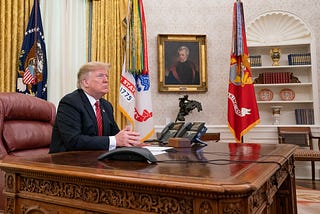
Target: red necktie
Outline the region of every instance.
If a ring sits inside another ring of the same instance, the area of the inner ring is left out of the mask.
[[[95,105],[96,109],[96,116],[98,128],[98,136],[102,136],[102,129],[103,131],[102,126],[102,119],[100,107],[99,101],[96,101]]]

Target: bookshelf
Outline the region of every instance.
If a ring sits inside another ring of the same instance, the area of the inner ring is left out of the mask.
[[[260,127],[270,127],[274,128],[280,126],[319,126],[318,84],[318,80],[317,76],[314,43],[311,32],[302,20],[294,15],[283,11],[272,11],[260,15],[249,24],[247,30],[247,38],[249,54],[251,62],[251,68],[259,111],[261,120]],[[280,117],[275,120],[274,113],[275,109],[280,110]],[[271,57],[271,50],[278,53],[273,54],[277,61]]]

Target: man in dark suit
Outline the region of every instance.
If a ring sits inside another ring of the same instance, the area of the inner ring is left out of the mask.
[[[52,134],[52,141],[50,147],[49,153],[53,153],[80,150],[110,150],[114,149],[118,146],[137,146],[140,142],[140,134],[132,131],[127,126],[124,130],[120,130],[114,119],[113,112],[113,108],[110,102],[102,98],[108,91],[108,73],[111,65],[100,62],[89,62],[81,67],[78,73],[78,81],[77,85],[78,89],[71,93],[64,96],[59,103],[57,114]],[[102,119],[102,126],[99,134],[99,123],[96,115],[101,115]],[[99,101],[100,107],[96,106],[96,101]]]

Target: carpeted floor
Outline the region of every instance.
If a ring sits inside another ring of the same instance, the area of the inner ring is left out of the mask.
[[[319,214],[320,212],[320,190],[314,190],[303,188],[297,187],[296,192],[297,196],[297,200],[298,214]]]

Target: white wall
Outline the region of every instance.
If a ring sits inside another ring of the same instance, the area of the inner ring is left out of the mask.
[[[191,120],[204,121],[210,126],[226,126],[227,122],[227,98],[229,67],[229,58],[231,47],[232,21],[233,11],[232,11],[234,0],[214,1],[216,0],[161,0],[161,4],[156,0],[145,0],[144,4],[147,26],[148,45],[149,57],[149,66],[151,74],[152,92],[154,95],[153,106],[155,118],[155,125],[164,125],[168,119],[174,120],[179,110],[178,103],[178,98],[186,93],[181,92],[177,93],[158,93],[158,71],[157,38],[157,34],[203,34],[207,35],[208,92],[204,93],[189,93],[189,99],[193,99],[201,102],[203,107],[203,112],[193,111],[191,115],[186,116],[186,120]],[[280,10],[287,11],[299,17],[309,25],[316,38],[320,36],[320,1],[316,0],[303,1],[301,0],[256,0],[255,1],[243,0],[244,7],[245,21],[248,24],[259,15],[272,10]],[[318,54],[320,45],[317,45],[317,52]]]
[[[178,98],[186,94],[182,92],[176,93],[158,93],[158,71],[157,38],[157,34],[203,34],[207,35],[208,92],[204,93],[189,93],[189,99],[193,99],[201,102],[203,107],[203,112],[194,111],[191,115],[186,116],[186,120],[191,121],[205,121],[210,131],[221,132],[222,141],[227,142],[233,141],[227,126],[227,98],[229,67],[229,58],[231,47],[232,21],[233,11],[232,11],[234,0],[226,0],[222,1],[212,0],[161,0],[160,4],[158,0],[145,0],[144,5],[147,27],[150,76],[152,85],[154,118],[156,127],[158,131],[170,120],[174,121],[179,109],[178,102]],[[315,38],[320,38],[320,0],[314,0],[305,1],[301,0],[242,0],[244,7],[245,22],[248,24],[258,16],[268,11],[280,10],[289,12],[301,18],[310,28]],[[297,177],[311,177],[311,172],[306,165],[302,163],[302,169],[299,168]],[[316,48],[317,58],[319,62],[320,42]],[[277,143],[276,133],[271,139],[275,139],[273,143]],[[259,134],[263,133],[263,130],[258,129]],[[319,67],[320,63],[318,63],[317,71],[320,71]],[[319,170],[317,170],[317,176],[319,176]]]

